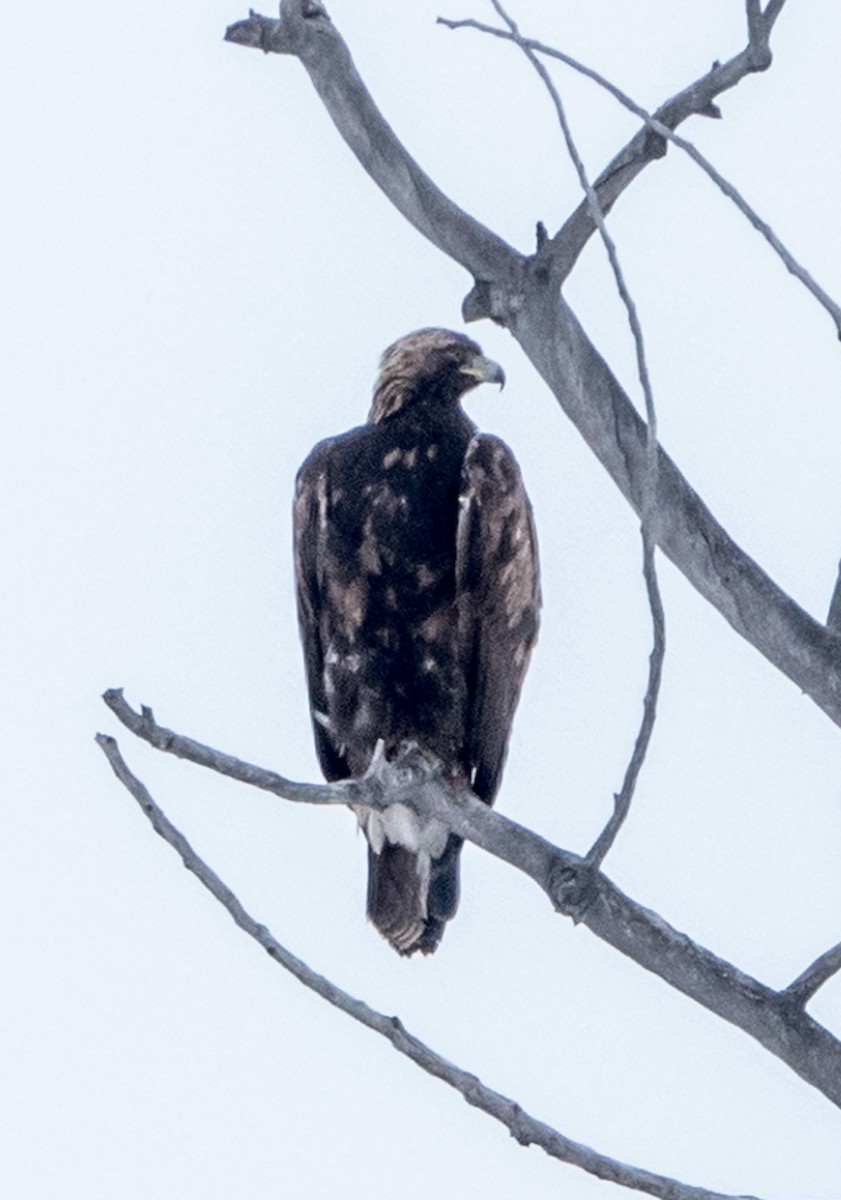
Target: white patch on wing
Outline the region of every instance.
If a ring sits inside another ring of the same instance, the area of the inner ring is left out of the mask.
[[[323,532],[327,529],[328,521],[328,512],[326,482],[326,478],[323,472],[319,475],[317,485],[318,521],[319,529]]]

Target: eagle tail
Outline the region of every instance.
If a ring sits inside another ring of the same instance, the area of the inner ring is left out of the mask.
[[[369,866],[367,910],[369,918],[380,932],[401,955],[409,956],[417,951],[428,955],[437,948],[447,922],[456,912],[459,896],[459,861],[463,841],[454,835],[449,835],[443,852],[437,859],[422,851],[416,852],[386,840],[378,853],[369,844],[368,851]]]

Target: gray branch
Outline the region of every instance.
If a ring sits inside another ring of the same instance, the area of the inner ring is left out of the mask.
[[[665,654],[665,615],[655,567],[654,547],[647,531],[643,527],[643,571],[653,629],[653,645],[649,660],[649,672],[640,727],[620,792],[614,796],[614,809],[608,821],[586,856],[587,865],[599,869],[611,848],[628,814],[638,779],[654,729]]]
[[[738,203],[742,199],[691,144],[675,136],[672,131],[689,117],[699,115],[717,118],[721,114],[714,102],[718,96],[736,86],[750,73],[766,70],[772,62],[769,42],[772,28],[786,0],[778,0],[763,13],[759,9],[752,15],[748,1],[748,43],[745,49],[724,64],[716,62],[708,72],[650,114],[597,72],[558,50],[534,39],[520,39],[532,50],[555,58],[594,81],[646,122],[646,126],[615,156],[597,179],[594,185],[602,212],[608,212],[621,194],[645,167],[665,154],[665,139],[674,141],[691,154],[725,192]],[[561,279],[567,277],[596,227],[590,206],[582,203],[565,223],[550,244],[551,251],[557,257]],[[508,41],[512,33],[472,19],[455,20],[438,17],[438,22],[452,29],[471,28]],[[830,300],[829,311],[837,323],[838,310]],[[752,219],[746,205],[742,202],[743,211]],[[785,264],[797,274],[790,262]]]
[[[841,1043],[783,993],[776,992],[695,943],[625,895],[601,872],[592,870],[581,857],[559,848],[479,801],[468,790],[455,791],[443,777],[439,765],[416,753],[395,764],[379,762],[366,779],[321,786],[294,784],[274,772],[243,762],[156,724],[150,709],[132,710],[118,689],[105,692],[104,701],[125,727],[155,747],[284,798],[300,802],[367,805],[380,809],[392,803],[406,804],[425,817],[433,817],[447,824],[455,833],[527,874],[547,895],[556,909],[588,927],[594,934],[695,1001],[748,1033],[841,1108]]]
[[[642,119],[654,138],[641,131],[602,174],[595,186],[596,195],[610,207],[643,167],[665,153],[664,141],[674,143],[699,166],[769,244],[791,274],[801,282],[830,316],[841,339],[841,308],[800,263],[730,181],[723,176],[692,142],[678,135],[660,117],[665,114],[674,123],[694,114],[719,117],[718,110],[707,97],[711,86],[716,94],[732,86],[752,70],[763,69],[771,62],[768,40],[782,1],[775,15],[760,14],[749,26],[751,35],[748,48],[723,68],[719,66],[681,95],[686,100],[683,105],[672,101],[652,115],[604,76],[561,51],[542,42],[471,19],[453,20],[438,18],[438,22],[452,29],[468,27],[504,40],[512,40],[523,48],[557,60],[596,83],[630,111]],[[582,223],[583,209],[578,209],[549,246],[557,257],[563,279],[570,272],[588,239],[599,223],[594,218],[590,227]],[[593,207],[591,202],[587,208],[592,219]]]
[[[100,734],[96,738],[116,775],[139,805],[157,833],[179,854],[184,864],[227,910],[236,924],[302,984],[363,1025],[386,1038],[395,1049],[431,1075],[449,1084],[471,1105],[500,1121],[522,1146],[538,1145],[550,1156],[580,1168],[598,1178],[666,1200],[746,1200],[682,1184],[676,1180],[622,1163],[568,1138],[549,1125],[531,1116],[511,1099],[487,1086],[477,1077],[439,1055],[404,1027],[398,1017],[389,1017],[354,997],[315,971],[276,940],[268,928],[249,914],[234,893],[195,851],[185,836],[172,824],[141,781],[129,769],[114,738]]]
[[[629,399],[559,293],[559,267],[550,240],[532,257],[522,256],[451,202],[409,156],[369,96],[334,25],[314,0],[283,0],[279,21],[254,14],[229,28],[226,37],[236,43],[299,56],[338,128],[367,171],[415,227],[473,274],[476,283],[464,306],[467,319],[489,316],[507,326],[628,501],[640,514],[647,473],[647,430]],[[662,449],[658,452],[657,543],[705,599],[718,609],[736,630],[821,707],[834,722],[841,725],[841,640],[795,604],[725,532]],[[745,66],[726,65],[711,72],[716,81],[696,84],[691,106],[684,92],[671,103],[697,112],[700,99],[722,85],[731,86],[758,64],[753,59]],[[670,122],[660,109],[658,119]]]
[[[838,573],[830,604],[827,620],[827,629],[834,635],[841,637],[841,562],[839,562]]]
[[[817,992],[820,987],[841,970],[841,942],[822,955],[813,963],[781,994],[784,998],[788,998],[801,1007]]]
[[[569,154],[577,174],[595,225],[605,247],[620,297],[626,309],[636,352],[638,374],[644,397],[647,420],[647,467],[641,507],[642,524],[643,570],[653,629],[654,643],[649,663],[649,677],[644,701],[642,722],[620,792],[615,796],[613,813],[586,857],[589,868],[600,868],[628,814],[639,774],[643,765],[654,727],[665,652],[665,616],[656,570],[653,524],[655,520],[658,459],[656,408],[647,364],[642,326],[620,264],[616,245],[608,230],[596,191],[591,184],[571,130],[560,95],[550,75],[499,0],[492,0],[494,8],[508,26],[510,36],[521,49],[542,80],[552,100]]]
[[[507,271],[518,256],[514,249],[450,200],[406,151],[374,103],[356,69],[347,46],[320,5],[313,0],[282,0],[279,21],[252,12],[246,21],[237,22],[226,30],[226,39],[237,44],[298,57],[306,69],[319,96],[340,133],[366,171],[396,207],[439,249],[479,277],[493,278]]]

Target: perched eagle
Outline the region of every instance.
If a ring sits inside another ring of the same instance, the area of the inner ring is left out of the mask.
[[[329,781],[364,775],[377,748],[390,760],[409,742],[438,758],[455,784],[468,785],[479,798],[491,805],[499,788],[513,716],[537,629],[540,600],[536,542],[530,505],[513,454],[501,440],[478,432],[460,407],[461,396],[482,382],[504,383],[504,373],[468,337],[432,327],[406,335],[383,352],[367,424],[317,444],[298,474],[294,518],[297,597],[316,747],[323,773]],[[368,917],[402,955],[433,952],[458,904],[460,840],[438,822],[424,822],[401,804],[380,813],[361,808],[357,814],[368,841]]]

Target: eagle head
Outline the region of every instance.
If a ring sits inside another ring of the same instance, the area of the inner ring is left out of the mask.
[[[459,333],[439,328],[425,328],[406,335],[389,346],[382,355],[368,423],[376,423],[410,406],[423,403],[440,404],[455,404],[465,392],[484,382],[495,382],[504,385],[505,375],[499,364],[485,357],[477,343]]]

